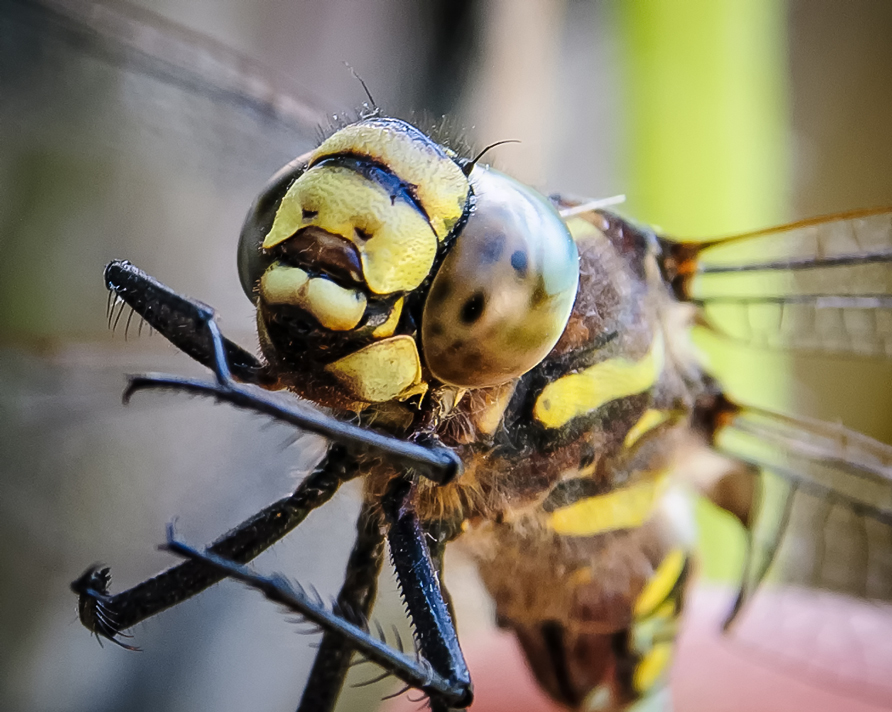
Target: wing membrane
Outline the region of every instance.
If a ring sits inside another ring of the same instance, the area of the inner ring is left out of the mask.
[[[666,243],[677,273],[675,284],[680,297],[699,304],[709,325],[726,336],[761,346],[809,351],[877,356],[892,356],[892,210],[885,208],[823,218],[703,243]]]
[[[892,447],[839,426],[752,409],[744,409],[720,432],[716,444],[720,450],[759,467],[764,474],[752,527],[753,551],[741,597],[746,600],[763,580],[830,590],[863,598],[892,601]]]
[[[187,92],[204,94],[224,104],[254,111],[300,133],[326,120],[317,100],[250,58],[200,33],[189,30],[152,13],[124,3],[97,3],[84,0],[11,0],[2,17],[7,27],[30,28],[65,43],[80,52],[179,87]]]
[[[750,542],[740,589],[725,626],[730,626],[732,641],[751,649],[763,663],[781,665],[819,685],[885,705],[892,703],[892,685],[888,678],[892,649],[883,642],[892,638],[892,447],[845,428],[809,419],[790,417],[754,408],[742,408],[716,433],[716,449],[753,465],[759,472],[759,486],[750,519]]]
[[[819,685],[845,689],[867,699],[892,703],[892,689],[887,672],[892,661],[892,651],[881,643],[892,635],[892,447],[842,427],[745,407],[717,435],[716,448],[753,465],[760,471],[758,494],[750,524],[750,543],[743,579],[729,619],[733,639],[759,650],[762,661],[779,661],[805,673]]]

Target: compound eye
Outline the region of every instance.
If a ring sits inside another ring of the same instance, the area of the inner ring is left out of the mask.
[[[281,201],[290,186],[306,169],[309,154],[297,158],[282,168],[270,179],[249,210],[242,228],[239,241],[237,259],[239,278],[243,291],[252,302],[256,301],[256,292],[260,279],[273,260],[262,252],[262,244],[271,227]]]
[[[477,199],[476,207],[435,276],[422,315],[422,345],[426,364],[436,379],[460,387],[475,388],[502,384],[529,371],[545,358],[563,333],[575,300],[579,274],[578,252],[572,237],[552,205],[535,191],[492,169],[475,167],[470,178]]]

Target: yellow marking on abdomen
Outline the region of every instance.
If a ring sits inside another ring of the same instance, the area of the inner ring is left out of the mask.
[[[661,474],[656,477],[606,494],[590,497],[554,511],[550,516],[549,521],[552,529],[559,534],[569,536],[591,536],[606,532],[640,527],[651,516],[657,500],[665,487],[666,476]]]
[[[633,613],[636,618],[642,618],[650,615],[662,603],[667,599],[677,584],[683,572],[687,558],[686,552],[679,547],[669,552],[662,561],[635,602]]]
[[[547,428],[553,429],[562,427],[575,418],[591,413],[610,401],[644,392],[653,386],[662,370],[664,359],[664,348],[662,336],[658,334],[649,352],[639,362],[620,357],[610,359],[596,364],[578,373],[566,375],[547,385],[538,396],[533,411],[534,418]]]
[[[633,684],[636,691],[640,694],[645,694],[664,678],[672,659],[673,643],[669,642],[658,643],[645,654],[636,667],[633,676]]]

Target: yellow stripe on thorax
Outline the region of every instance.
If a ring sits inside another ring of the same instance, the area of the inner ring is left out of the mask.
[[[567,536],[590,536],[616,530],[637,528],[649,519],[666,484],[666,474],[661,474],[653,478],[601,495],[593,496],[556,510],[550,515],[549,522],[551,527],[556,533]]]
[[[649,352],[638,362],[622,357],[613,358],[596,364],[578,373],[566,375],[547,385],[538,396],[533,411],[534,418],[547,428],[554,429],[562,427],[575,418],[591,413],[612,400],[642,393],[654,385],[662,369],[664,361],[664,348],[662,335],[658,334]]]

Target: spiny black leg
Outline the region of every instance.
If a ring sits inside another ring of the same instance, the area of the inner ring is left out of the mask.
[[[434,670],[448,681],[459,701],[448,700],[444,697],[439,701],[455,707],[467,707],[473,698],[470,675],[458,642],[456,630],[443,596],[439,580],[430,555],[426,539],[412,503],[412,483],[407,479],[400,478],[395,481],[381,502],[389,524],[388,540],[401,591],[415,630],[415,637],[421,654]]]
[[[107,591],[110,578],[107,568],[93,567],[72,584],[72,590],[79,596],[79,619],[92,632],[121,644],[116,638],[123,631],[139,622],[197,594],[226,577],[218,570],[196,561],[186,561],[126,591],[113,595]],[[213,543],[209,550],[225,558],[240,562],[250,561],[301,523],[311,511],[329,500],[342,482],[352,479],[358,474],[358,465],[342,446],[333,446],[320,464],[298,487],[292,495],[272,504]]]
[[[347,566],[345,580],[337,599],[336,610],[348,620],[364,627],[377,593],[377,580],[383,562],[384,538],[381,528],[380,516],[375,514],[369,505],[364,505],[357,522],[357,537]],[[318,651],[297,712],[328,712],[334,708],[348,670],[354,650],[344,637],[326,630]]]
[[[272,417],[277,420],[323,436],[349,447],[360,457],[370,451],[385,455],[391,462],[413,470],[439,484],[450,482],[462,472],[461,459],[450,449],[423,446],[379,433],[350,423],[340,421],[296,401],[290,402],[255,387],[234,383],[207,382],[194,379],[156,374],[130,377],[130,383],[124,395],[125,401],[138,391],[149,389],[169,389],[199,396],[208,396],[234,406]]]
[[[453,621],[456,621],[454,607],[448,590],[443,582],[444,558],[447,543],[452,538],[447,536],[445,531],[438,526],[434,526],[428,533],[433,536],[433,541],[430,547],[431,559],[441,585],[441,591],[449,613]],[[430,708],[431,712],[449,712],[449,706],[439,698],[430,698]]]
[[[456,620],[455,612],[450,594],[443,581],[443,577],[445,553],[447,545],[461,534],[461,522],[440,520],[425,523],[425,530],[428,536],[430,555],[440,584],[440,588],[452,620]]]
[[[254,357],[223,337],[216,323],[213,309],[199,302],[179,295],[127,262],[117,261],[106,266],[106,282],[113,291],[175,345],[215,372],[217,382],[209,383],[194,379],[155,374],[132,377],[124,395],[125,402],[137,391],[148,389],[172,389],[196,395],[210,396],[238,407],[264,414],[356,449],[359,456],[370,449],[384,454],[393,462],[416,471],[442,485],[456,478],[463,468],[460,458],[449,449],[425,446],[404,441],[344,422],[311,409],[286,402],[261,389],[241,385],[235,380],[269,386],[274,380]]]
[[[105,283],[110,292],[136,311],[146,322],[178,348],[203,365],[215,371],[219,358],[215,351],[214,339],[208,332],[206,325],[213,320],[214,311],[211,307],[200,302],[178,294],[126,261],[116,260],[106,266],[104,274]],[[263,364],[251,354],[233,342],[220,336],[228,367],[234,378],[245,383],[264,384],[274,381]]]
[[[168,533],[168,549],[182,556],[216,567],[227,576],[239,580],[260,591],[270,600],[283,605],[302,616],[308,621],[343,638],[347,644],[370,661],[377,664],[410,686],[419,689],[432,698],[441,698],[444,703],[456,707],[465,707],[471,703],[469,684],[458,685],[435,670],[428,661],[391,648],[385,642],[374,637],[364,627],[347,620],[334,611],[328,609],[317,595],[310,594],[298,584],[291,583],[282,575],[260,576],[246,568],[208,552],[201,552],[176,540],[170,527]]]

